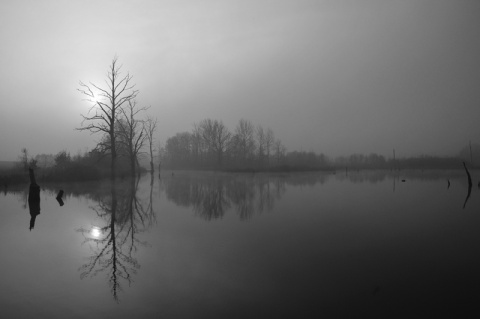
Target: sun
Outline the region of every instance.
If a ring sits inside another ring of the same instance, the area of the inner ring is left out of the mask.
[[[90,232],[91,237],[96,239],[100,238],[102,233],[100,228],[95,226],[93,226]]]

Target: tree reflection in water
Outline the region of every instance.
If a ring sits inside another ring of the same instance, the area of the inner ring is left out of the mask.
[[[208,220],[222,218],[229,209],[233,209],[242,220],[250,219],[255,213],[260,213],[273,209],[275,200],[280,198],[285,191],[285,179],[280,176],[272,176],[265,174],[252,175],[248,174],[203,174],[178,174],[164,178],[163,183],[165,187],[165,192],[168,199],[181,206],[192,207],[196,215]]]
[[[150,200],[147,210],[141,200],[137,197],[138,181],[133,180],[125,184],[117,185],[111,183],[110,192],[99,199],[96,205],[91,207],[99,217],[106,221],[105,226],[101,227],[79,228],[78,232],[82,233],[85,239],[83,244],[89,244],[93,253],[79,269],[82,278],[95,276],[102,272],[106,273],[113,297],[118,303],[118,292],[122,290],[122,282],[132,283],[132,276],[136,273],[140,266],[134,255],[140,246],[147,246],[147,242],[139,240],[138,235],[148,229],[155,221],[155,215],[152,204],[152,191],[150,191]]]

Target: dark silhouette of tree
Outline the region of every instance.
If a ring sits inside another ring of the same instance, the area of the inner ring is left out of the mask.
[[[144,122],[137,119],[138,113],[147,109],[144,107],[137,107],[137,102],[129,99],[127,107],[121,109],[122,116],[118,121],[118,142],[122,145],[129,160],[132,178],[134,179],[136,175],[136,168],[138,166],[138,158],[144,145],[145,141],[147,138],[147,133],[144,126]]]
[[[150,168],[151,174],[153,174],[155,169],[154,168],[154,152],[156,151],[153,146],[154,144],[154,134],[156,130],[157,126],[157,118],[153,119],[152,117],[148,116],[145,122],[145,129],[149,147],[150,163]]]
[[[111,179],[115,179],[117,154],[116,147],[116,122],[118,117],[122,112],[124,104],[134,99],[138,95],[138,90],[134,90],[135,84],[131,84],[132,76],[128,74],[122,77],[120,72],[121,68],[118,64],[117,57],[114,57],[107,73],[106,87],[101,87],[91,82],[88,85],[80,81],[80,87],[78,91],[85,95],[86,99],[91,105],[87,115],[82,115],[83,119],[82,124],[86,122],[86,126],[81,126],[78,130],[86,130],[95,133],[102,132],[107,134],[109,138],[109,152],[111,156],[111,162],[110,166],[111,172]]]

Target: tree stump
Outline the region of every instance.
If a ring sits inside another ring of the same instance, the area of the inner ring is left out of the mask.
[[[38,184],[36,182],[34,172],[30,167],[29,171],[30,179],[30,183],[28,201],[29,209],[31,218],[30,221],[30,230],[34,228],[36,216],[40,214],[40,188]]]

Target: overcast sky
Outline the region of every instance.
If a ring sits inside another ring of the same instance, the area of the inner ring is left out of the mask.
[[[40,153],[56,153],[65,149],[73,154],[92,148],[100,137],[75,130],[89,107],[77,90],[80,81],[102,84],[112,58],[117,54],[124,71],[132,74],[139,90],[138,103],[150,107],[149,113],[159,120],[158,140],[162,142],[177,132],[190,131],[193,123],[208,118],[222,120],[232,131],[240,118],[269,127],[288,149],[321,152],[331,156],[376,152],[390,157],[394,147],[398,156],[426,154],[442,155],[454,153],[471,141],[480,143],[480,1],[442,0],[363,1],[319,0],[263,0],[79,1],[2,1],[0,5],[0,160],[15,160],[24,146],[34,155]]]

